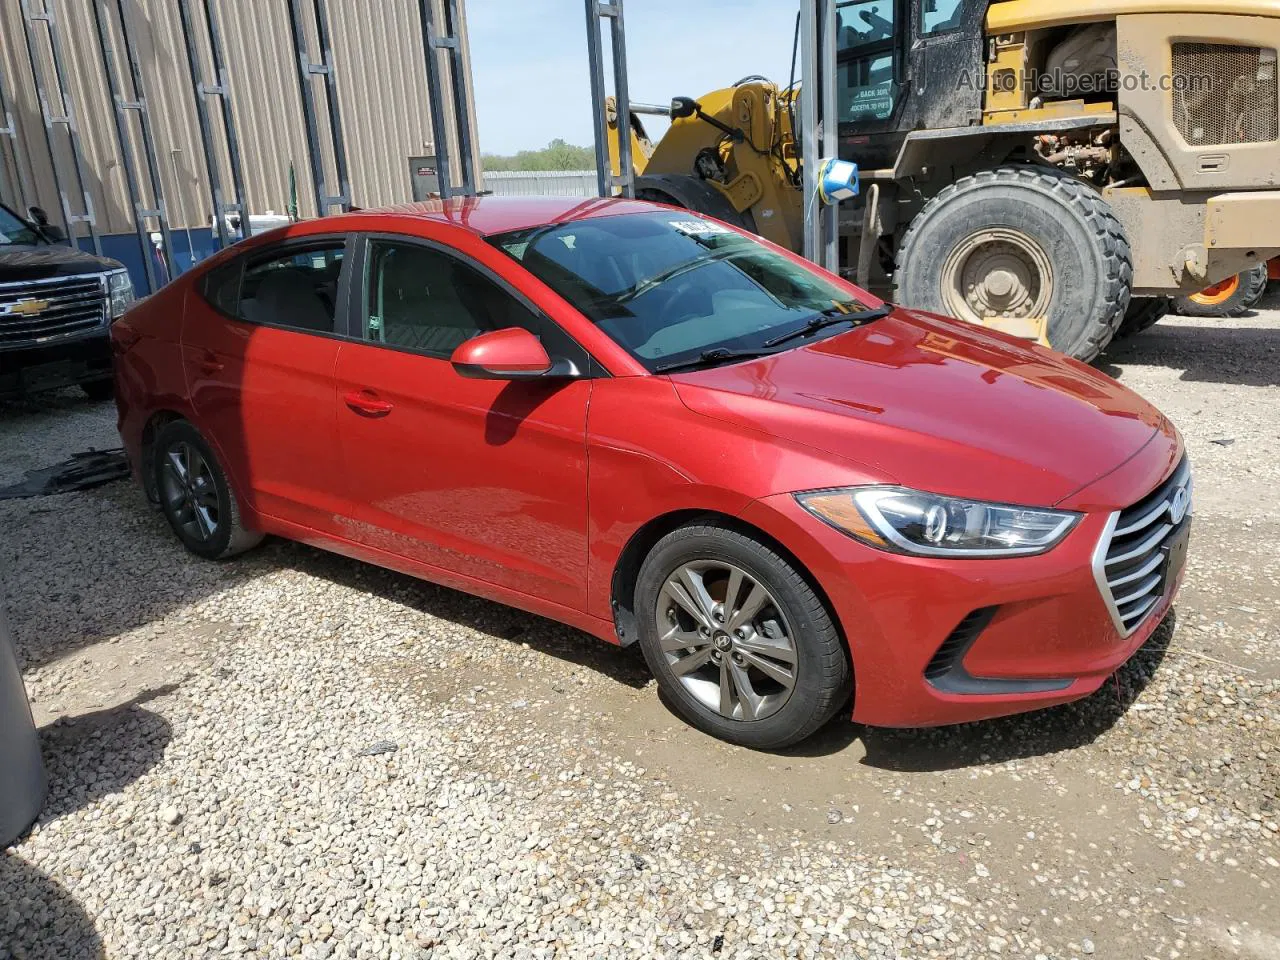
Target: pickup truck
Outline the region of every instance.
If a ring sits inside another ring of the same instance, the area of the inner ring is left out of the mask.
[[[77,384],[93,400],[108,400],[113,392],[109,326],[135,300],[131,279],[121,262],[88,254],[66,244],[62,229],[50,224],[42,209],[31,207],[28,220],[0,203],[0,399]]]

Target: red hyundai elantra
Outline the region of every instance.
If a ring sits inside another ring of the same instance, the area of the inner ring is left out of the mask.
[[[1189,536],[1191,478],[1179,433],[1160,412],[1102,373],[1033,345],[949,319],[884,305],[863,291],[760,239],[690,212],[630,201],[481,198],[353,214],[295,224],[226,249],[134,309],[113,327],[120,430],[135,472],[189,550],[210,559],[231,556],[276,533],[558,619],[615,643],[638,643],[669,700],[688,721],[719,738],[772,749],[807,737],[852,697],[854,720],[906,727],[973,720],[1070,701],[1093,692],[1157,628],[1179,584]]]

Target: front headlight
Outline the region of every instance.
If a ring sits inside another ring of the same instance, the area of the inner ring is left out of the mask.
[[[1079,519],[1079,514],[960,499],[896,487],[859,487],[797,494],[797,501],[809,512],[848,535],[877,548],[916,555],[947,557],[996,557],[1040,554],[1059,543]]]
[[[123,315],[135,299],[134,290],[130,276],[126,270],[118,270],[107,275],[110,320],[114,320]]]

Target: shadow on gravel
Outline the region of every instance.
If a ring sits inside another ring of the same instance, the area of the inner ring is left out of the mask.
[[[91,401],[77,388],[67,388],[62,390],[46,392],[28,396],[0,399],[0,421],[12,418],[53,415],[68,411],[90,411],[111,406],[113,401]]]
[[[624,651],[566,626],[510,607],[298,543],[269,538],[261,548],[222,564],[191,557],[175,539],[161,514],[146,507],[141,493],[131,481],[120,481],[84,494],[107,499],[102,512],[111,524],[125,527],[125,539],[102,536],[102,527],[66,523],[57,496],[23,501],[23,520],[33,541],[60,544],[44,563],[32,566],[10,586],[9,607],[20,662],[25,672],[75,654],[78,650],[161,620],[172,613],[286,567],[398,603],[422,613],[532,647],[551,656],[595,670],[633,688],[642,688],[650,678],[638,652]],[[60,557],[66,554],[79,557],[74,580],[63,573]],[[0,542],[0,563],[6,559],[6,544]]]
[[[43,823],[71,813],[107,795],[118,792],[159,764],[172,737],[171,725],[161,716],[146,709],[142,705],[172,692],[177,685],[167,685],[140,694],[128,702],[108,709],[55,720],[40,731],[42,751],[48,772],[49,793],[38,822]]]
[[[1177,318],[1171,318],[1136,336],[1113,341],[1095,363],[1102,372],[1122,380],[1125,366],[1135,364],[1182,369],[1181,381],[1220,383],[1250,386],[1268,386],[1280,384],[1280,327],[1234,327],[1179,324]],[[1262,355],[1272,355],[1273,363],[1258,362]]]
[[[59,884],[14,853],[0,853],[0,907],[0,956],[20,958],[24,960],[98,960],[107,954],[90,918],[80,904]]]
[[[897,772],[936,772],[1046,755],[1086,746],[1105,733],[1123,717],[1150,683],[1166,656],[1176,623],[1176,611],[1172,611],[1152,636],[1119,671],[1096,692],[1082,701],[1016,716],[948,727],[907,730],[857,728],[867,751],[863,764]],[[828,736],[824,730],[814,742]]]
[[[25,672],[76,654],[79,650],[162,620],[173,613],[287,566],[291,558],[287,544],[273,543],[226,564],[195,559],[179,544],[162,516],[145,505],[142,494],[132,482],[124,479],[81,494],[72,509],[84,510],[86,502],[99,512],[98,525],[71,524],[61,515],[63,496],[22,500],[27,537],[36,544],[58,544],[40,562],[12,575],[8,599],[16,649]],[[0,541],[0,562],[19,559],[16,553],[6,557],[6,545]],[[63,564],[64,554],[78,558],[76,564]]]
[[[158,763],[173,735],[169,723],[141,705],[173,691],[174,685],[145,692],[129,702],[110,709],[57,720],[40,731],[42,751],[49,774],[49,793],[38,822],[44,823],[73,812],[127,786]],[[107,954],[89,915],[68,891],[11,850],[0,855],[0,956],[36,960],[98,960]]]
[[[513,642],[528,644],[532,649],[575,665],[586,667],[634,689],[641,689],[652,679],[637,648],[620,649],[585,633],[534,614],[405,575],[313,548],[298,546],[289,559],[293,568],[350,589],[368,593],[427,615]]]

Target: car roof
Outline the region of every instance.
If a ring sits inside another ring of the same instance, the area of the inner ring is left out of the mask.
[[[399,218],[415,218],[462,227],[480,236],[487,236],[554,224],[576,221],[598,217],[656,211],[655,205],[639,201],[619,198],[470,196],[395,205],[378,209],[354,211],[347,216],[364,218],[381,215]],[[331,226],[336,218],[330,217],[325,222]]]

